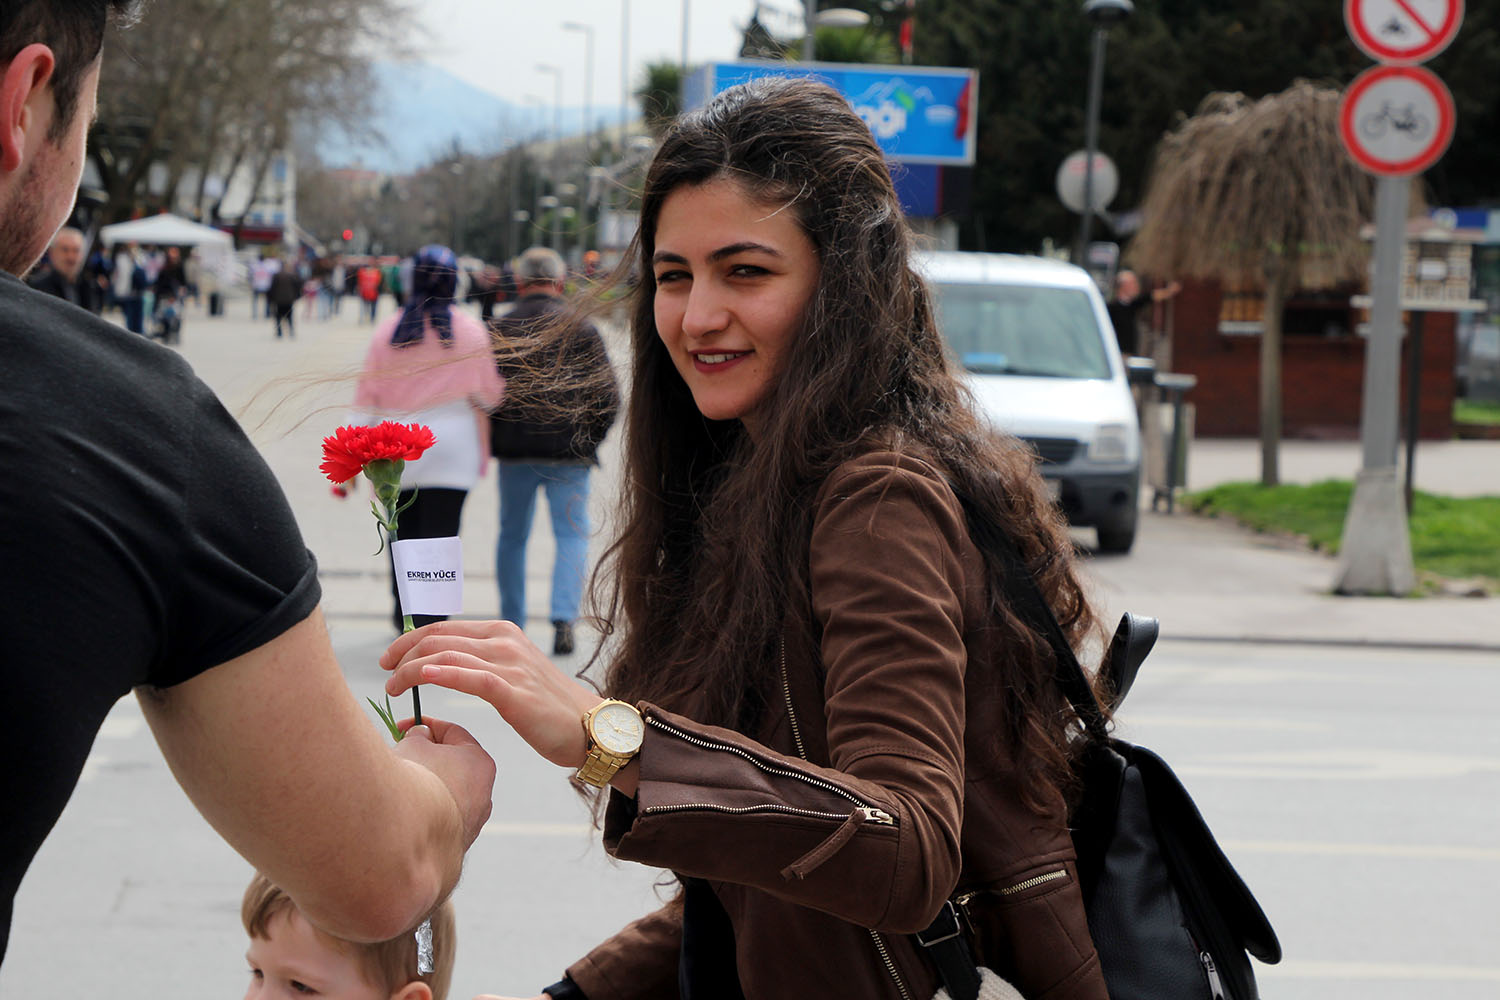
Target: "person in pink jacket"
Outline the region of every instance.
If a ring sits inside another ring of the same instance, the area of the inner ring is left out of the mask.
[[[355,407],[373,421],[387,419],[421,423],[431,428],[437,442],[420,459],[407,463],[402,479],[401,504],[412,503],[400,516],[401,538],[457,537],[465,495],[484,473],[489,457],[489,413],[500,405],[505,386],[494,362],[489,334],[477,320],[454,307],[458,264],[451,249],[431,244],[416,254],[412,293],[401,312],[381,323],[374,332],[356,391]],[[392,574],[394,625],[399,633],[403,621]],[[413,615],[416,626],[442,619],[436,616]]]

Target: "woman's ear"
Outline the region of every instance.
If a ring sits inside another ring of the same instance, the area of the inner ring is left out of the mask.
[[[55,66],[55,55],[49,47],[40,43],[34,43],[21,49],[0,72],[0,171],[8,173],[18,169],[24,156],[28,131],[44,124],[37,121],[41,91],[49,88]]]
[[[432,992],[428,984],[420,981],[411,981],[391,995],[390,1000],[432,1000]]]

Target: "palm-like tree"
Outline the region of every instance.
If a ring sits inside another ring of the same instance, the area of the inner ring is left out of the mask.
[[[1126,254],[1132,265],[1154,275],[1199,278],[1264,289],[1264,313],[1260,360],[1260,417],[1263,484],[1274,485],[1279,481],[1278,451],[1281,432],[1281,364],[1282,312],[1288,294],[1296,288],[1319,289],[1365,280],[1369,256],[1359,231],[1373,213],[1373,180],[1356,166],[1342,146],[1338,126],[1339,91],[1298,80],[1289,90],[1251,102],[1243,94],[1215,93],[1160,143],[1142,209],[1143,224]]]

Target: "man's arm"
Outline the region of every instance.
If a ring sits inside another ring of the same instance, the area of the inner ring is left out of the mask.
[[[432,721],[431,741],[418,729],[392,751],[356,702],[335,660],[320,611],[314,614],[263,646],[168,689],[137,689],[142,709],[176,778],[205,818],[240,854],[291,895],[312,922],[332,934],[353,941],[388,940],[415,925],[457,882],[464,852],[488,817],[495,764],[462,728]]]

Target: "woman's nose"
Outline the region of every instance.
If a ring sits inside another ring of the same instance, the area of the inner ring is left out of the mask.
[[[721,292],[710,283],[700,281],[694,283],[688,294],[682,322],[684,334],[696,337],[712,334],[723,329],[727,323],[727,309]]]

